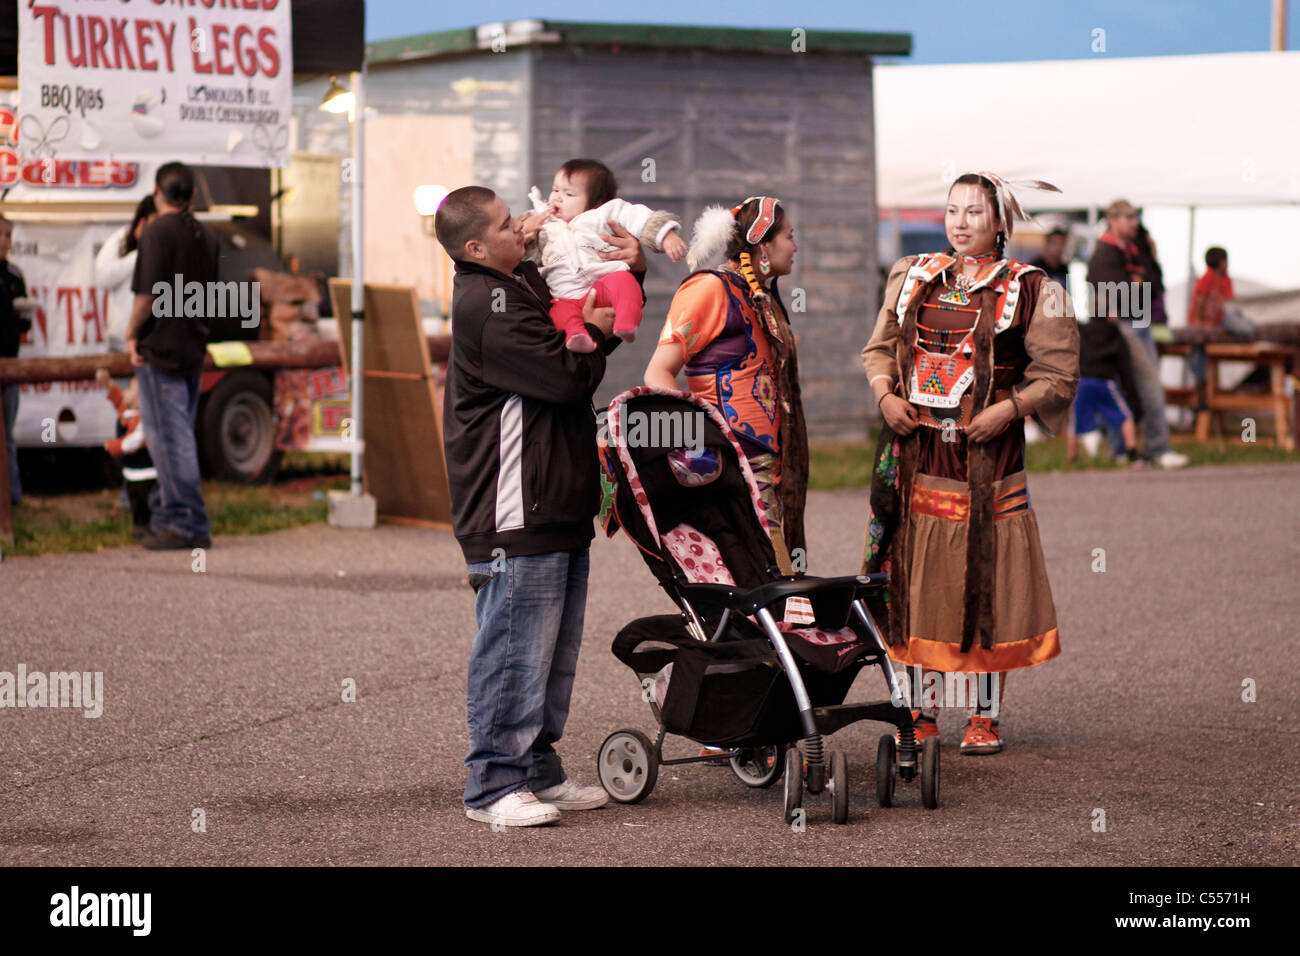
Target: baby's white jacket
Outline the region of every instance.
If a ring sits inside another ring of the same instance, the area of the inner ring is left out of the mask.
[[[609,233],[607,222],[617,222],[654,251],[662,251],[662,244],[670,232],[680,228],[680,223],[672,214],[616,198],[596,208],[585,211],[567,223],[555,217],[543,225],[538,235],[540,270],[553,296],[564,299],[583,299],[600,279],[629,267],[625,262],[603,260],[598,253],[615,248],[599,238],[601,233]],[[536,209],[540,202],[540,195],[535,188],[530,194]]]

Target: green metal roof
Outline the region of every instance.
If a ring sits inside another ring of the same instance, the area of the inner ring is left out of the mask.
[[[732,28],[643,24],[584,23],[560,21],[538,21],[542,24],[541,35],[510,41],[511,46],[558,42],[571,45],[706,49],[717,50],[790,53],[793,40],[792,30],[770,29],[752,30]],[[366,63],[373,65],[480,51],[476,28],[470,27],[375,42],[366,46]],[[808,53],[829,52],[844,54],[911,55],[911,34],[809,30],[803,39]]]

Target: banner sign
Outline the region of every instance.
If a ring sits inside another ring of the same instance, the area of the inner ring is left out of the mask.
[[[113,224],[41,224],[22,222],[15,224],[11,261],[22,271],[30,298],[37,300],[32,329],[21,338],[19,358],[106,353],[109,292],[94,283],[94,257],[100,245],[120,227]],[[70,382],[48,382],[20,385],[20,408],[14,431],[18,445],[49,447],[42,435],[49,420],[58,422],[65,407],[75,409],[75,425],[59,423],[57,436],[61,444],[96,445],[113,437],[116,416],[103,387],[93,380]]]
[[[156,166],[98,158],[79,160],[62,159],[50,162],[35,159],[22,160],[18,147],[21,126],[17,91],[0,91],[0,198],[8,202],[29,201],[56,201],[73,202],[138,200],[152,191]]]
[[[22,159],[48,162],[94,160],[159,163],[174,160],[195,164],[285,168],[290,162],[289,126],[292,100],[291,0],[33,0],[20,0],[18,7],[21,123],[18,143]]]

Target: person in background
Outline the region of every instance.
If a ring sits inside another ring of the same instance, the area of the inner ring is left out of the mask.
[[[156,484],[157,474],[147,449],[145,432],[140,419],[138,379],[132,379],[126,390],[112,382],[107,369],[100,368],[95,379],[107,390],[107,397],[117,413],[116,437],[104,443],[104,448],[116,459],[120,459],[124,481],[123,490],[132,514],[132,537],[140,541],[148,534],[151,517],[149,498]]]
[[[141,543],[150,550],[206,548],[211,546],[210,525],[200,485],[200,470],[194,430],[208,336],[208,317],[189,315],[174,302],[169,309],[156,308],[155,287],[197,283],[207,289],[218,280],[219,245],[189,209],[196,185],[192,169],[179,162],[161,165],[156,175],[154,197],[159,217],[141,232],[132,288],[136,295],[126,341],[139,384],[141,422],[149,439],[158,482],[150,498],[151,530]]]
[[[23,273],[8,260],[13,244],[13,224],[0,215],[0,358],[17,358],[21,338],[31,327],[31,319],[15,309],[15,300],[26,298],[27,293]],[[22,496],[14,428],[19,406],[19,384],[6,384],[3,388],[3,419],[8,462],[11,503],[18,504]]]
[[[1206,272],[1197,280],[1190,300],[1187,321],[1189,327],[1213,330],[1223,324],[1225,304],[1235,297],[1232,280],[1228,275],[1228,254],[1222,247],[1212,247],[1205,252]],[[1203,409],[1208,407],[1205,395],[1207,360],[1205,348],[1198,346],[1193,348],[1188,357],[1188,364],[1198,391],[1198,408]]]
[[[1163,384],[1159,375],[1158,361],[1149,327],[1150,315],[1138,315],[1131,305],[1147,301],[1141,284],[1151,281],[1136,243],[1139,226],[1138,210],[1130,203],[1122,199],[1112,202],[1106,211],[1107,229],[1099,239],[1089,264],[1087,279],[1090,287],[1096,290],[1103,284],[1112,287],[1125,284],[1130,285],[1130,294],[1125,297],[1131,314],[1121,315],[1115,312],[1116,304],[1101,294],[1094,295],[1098,312],[1109,311],[1116,314],[1103,316],[1119,319],[1119,330],[1129,349],[1134,379],[1141,408],[1141,423],[1146,457],[1164,469],[1188,465],[1187,457],[1171,450]],[[1136,318],[1143,328],[1133,327]]]
[[[109,352],[126,352],[126,334],[134,303],[134,295],[131,288],[140,236],[144,228],[158,217],[153,195],[141,199],[137,206],[131,223],[118,229],[105,240],[94,260],[93,278],[94,284],[109,290],[107,317],[107,341]]]
[[[1123,443],[1114,457],[1117,462],[1136,468],[1145,467],[1146,462],[1137,448],[1135,422],[1119,386],[1132,375],[1129,350],[1118,328],[1119,318],[1094,315],[1080,330],[1079,384],[1072,411],[1068,446],[1068,459],[1072,462],[1076,458],[1077,441],[1081,439],[1088,456],[1095,457],[1099,449],[1100,437],[1096,432],[1098,418],[1102,419],[1108,428],[1120,433]]]
[[[1030,264],[1044,271],[1050,279],[1057,282],[1064,289],[1069,290],[1067,245],[1069,234],[1065,228],[1055,227],[1045,236],[1042,254],[1033,260]]]
[[[1164,298],[1165,288],[1163,281],[1163,270],[1158,260],[1156,243],[1140,220],[1134,242],[1137,248],[1139,261],[1143,268],[1146,279],[1151,282],[1150,318],[1152,325],[1167,325],[1168,319]],[[1143,340],[1154,342],[1149,333]]]

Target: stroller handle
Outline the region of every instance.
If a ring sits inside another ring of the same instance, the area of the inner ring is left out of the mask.
[[[744,589],[729,585],[694,583],[683,583],[678,585],[684,597],[693,602],[729,609],[748,616],[796,595],[811,599],[821,596],[843,597],[845,589],[851,590],[850,600],[861,598],[870,592],[888,586],[889,576],[884,572],[827,578],[807,577],[777,580],[752,589]]]

